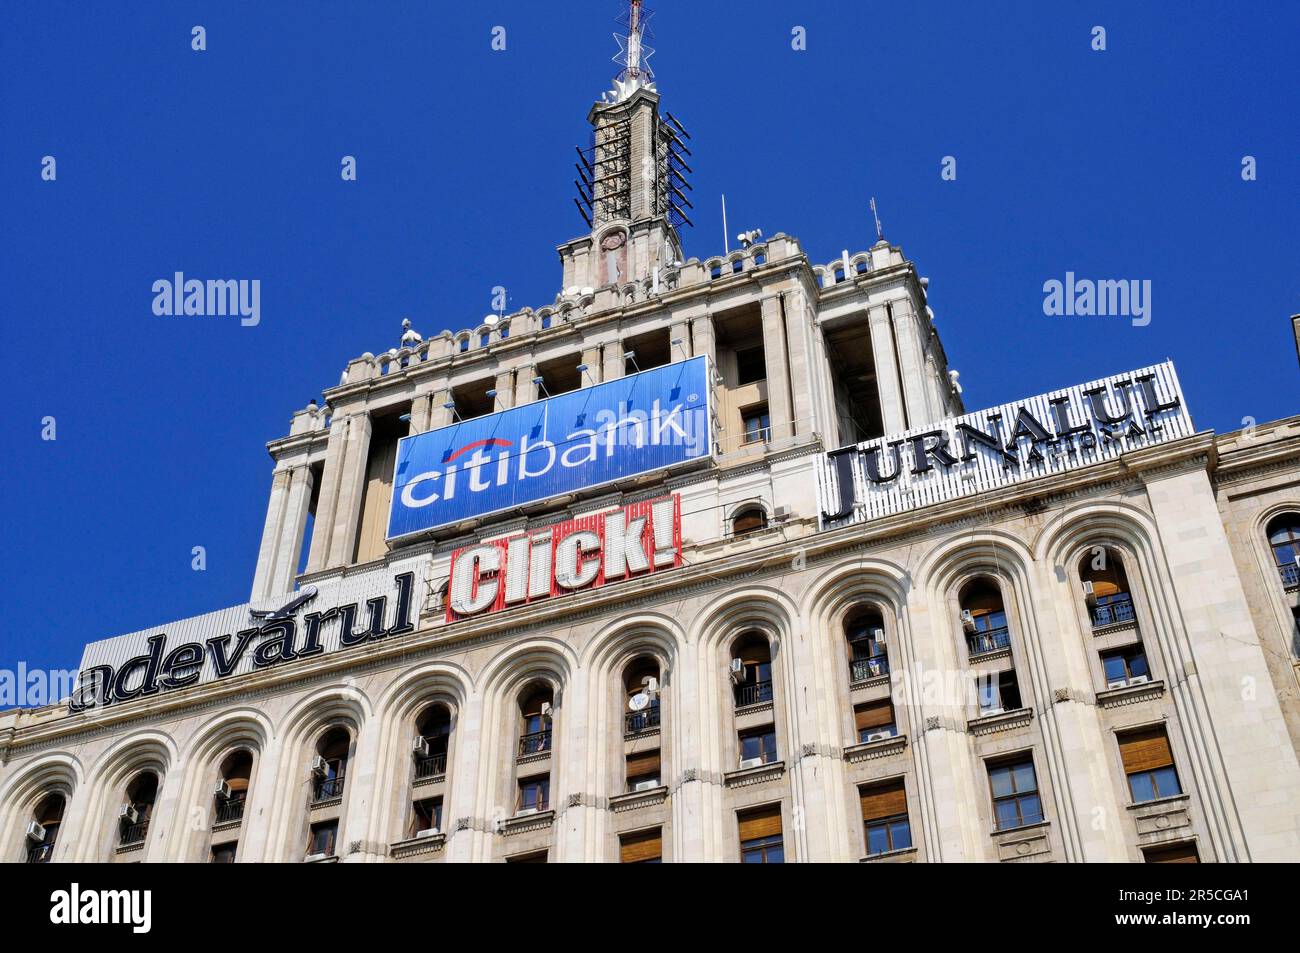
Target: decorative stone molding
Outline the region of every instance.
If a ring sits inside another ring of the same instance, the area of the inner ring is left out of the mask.
[[[214,835],[225,832],[237,830],[242,826],[242,818],[213,825],[211,830]]]
[[[739,718],[774,710],[774,703],[771,701],[765,701],[738,707],[735,710],[735,717]]]
[[[551,752],[549,749],[545,751],[517,757],[516,764],[520,766],[526,766],[549,760],[551,756]]]
[[[886,686],[890,684],[890,675],[887,673],[878,676],[856,681],[850,682],[850,690],[854,691],[881,686]]]
[[[1037,824],[1005,831],[995,832],[992,835],[1000,862],[1036,862],[1050,859],[1051,847],[1049,836],[1050,822],[1044,821]]]
[[[973,662],[978,661],[982,663],[996,661],[1002,659],[1011,657],[1011,650],[1008,645],[1007,647],[998,648],[985,652],[977,653],[969,655],[969,661]]]
[[[1146,683],[1121,687],[1098,692],[1096,696],[1096,703],[1098,707],[1106,708],[1130,705],[1159,698],[1165,693],[1165,683],[1159,680]]]
[[[472,829],[473,825],[473,817],[462,817],[456,819],[455,824],[453,829],[458,832]]]
[[[1071,693],[1069,688],[1059,688],[1054,690],[1053,695],[1054,703],[1061,703],[1071,701]]]
[[[925,720],[925,730],[928,731],[941,729],[942,725],[941,718],[938,716],[928,716]]]
[[[343,800],[342,795],[318,801],[313,801],[310,805],[310,811],[313,813],[327,810],[341,805]]]
[[[389,846],[389,856],[395,859],[434,853],[441,851],[445,845],[446,835],[442,833],[436,833],[410,838],[395,842]]]
[[[414,779],[412,783],[412,787],[417,789],[425,787],[431,787],[445,783],[446,779],[445,773]]]
[[[700,780],[699,769],[695,768],[689,768],[684,770],[682,777],[682,783],[696,782],[696,781]]]
[[[572,793],[567,796],[567,808],[574,808],[582,806],[585,800],[585,796],[581,793]]]
[[[511,835],[550,828],[554,822],[555,814],[554,809],[526,815],[517,815],[503,819],[500,824],[500,832],[504,835]]]
[[[845,760],[851,763],[882,758],[900,753],[907,747],[907,735],[899,734],[886,739],[863,743],[845,748],[844,753]]]
[[[1136,630],[1138,627],[1137,619],[1119,621],[1101,626],[1097,626],[1093,628],[1093,634],[1094,638],[1126,631],[1131,630]]]
[[[785,771],[785,761],[777,761],[758,766],[725,773],[723,777],[726,787],[741,787],[750,786],[781,778]]]
[[[979,717],[967,721],[967,731],[973,734],[980,735],[1009,730],[1031,723],[1034,709],[1027,707],[1007,712]]]
[[[115,848],[115,854],[119,856],[139,851],[143,851],[145,843],[144,840],[130,844],[122,845]]]
[[[1188,811],[1190,796],[1186,794],[1128,805],[1127,810],[1134,818],[1139,837],[1146,843],[1162,840],[1165,832],[1190,826],[1190,819]]]
[[[609,799],[609,807],[615,814],[663,804],[666,800],[668,795],[668,788],[662,785],[655,788],[644,791],[626,793],[613,796]]]

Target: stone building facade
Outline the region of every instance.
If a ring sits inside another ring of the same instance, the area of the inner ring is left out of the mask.
[[[618,860],[887,862],[1290,861],[1300,860],[1300,643],[1295,553],[1300,550],[1300,416],[1225,436],[1188,430],[967,492],[919,500],[896,513],[837,524],[828,508],[828,453],[951,420],[965,411],[915,265],[887,240],[820,266],[790,236],[752,237],[726,256],[685,260],[667,191],[617,171],[592,178],[591,231],[559,247],[564,286],[552,304],[425,340],[407,326],[398,347],[353,359],[321,403],[294,413],[288,435],[269,443],[273,485],[249,604],[88,646],[82,673],[105,672],[111,690],[65,704],[0,714],[0,857],[7,861],[613,862]],[[713,452],[704,461],[549,498],[394,541],[386,533],[401,439],[701,356],[712,373]],[[680,514],[680,550],[672,567],[473,615],[449,607],[453,557],[478,545],[664,499]],[[601,141],[629,130],[616,168],[658,167],[676,132],[647,73],[628,72],[591,112],[599,172]],[[330,599],[353,610],[345,625],[312,608]],[[345,645],[368,604],[378,622]],[[303,648],[327,628],[328,651]],[[185,658],[184,638],[213,657]],[[252,655],[288,631],[287,647]]]

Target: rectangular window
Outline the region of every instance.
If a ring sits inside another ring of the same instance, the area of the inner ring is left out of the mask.
[[[758,759],[763,765],[777,761],[777,753],[775,733],[773,728],[769,726],[744,732],[739,735],[740,751],[740,758],[742,762]]]
[[[629,791],[635,791],[640,784],[653,782],[657,785],[660,778],[660,750],[655,750],[630,754],[626,758],[626,770],[627,784]]]
[[[758,382],[766,379],[766,373],[764,349],[762,345],[738,349],[735,353],[737,372],[737,385],[744,385]]]
[[[662,863],[662,844],[661,827],[648,830],[620,835],[620,863]]]
[[[211,850],[210,863],[234,863],[236,857],[237,843],[232,842],[213,846]]]
[[[1133,800],[1137,803],[1178,795],[1182,793],[1165,729],[1162,725],[1118,735],[1121,757]]]
[[[543,850],[505,858],[505,863],[548,863],[548,857],[547,852]]]
[[[1148,863],[1188,863],[1195,864],[1200,863],[1198,852],[1194,841],[1143,849],[1144,861]]]
[[[338,826],[338,821],[330,821],[311,825],[308,850],[308,855],[316,855],[333,856],[335,852],[335,845]]]
[[[416,801],[413,805],[413,836],[425,831],[442,831],[442,797]]]
[[[1150,672],[1142,645],[1138,645],[1102,653],[1101,659],[1108,688],[1118,688],[1137,682],[1144,682],[1150,680]]]
[[[748,444],[770,440],[771,423],[767,405],[763,404],[742,410],[743,434],[743,443]]]
[[[549,775],[522,779],[519,782],[519,811],[543,811],[549,808]]]
[[[860,800],[865,832],[866,853],[871,856],[912,847],[910,827],[907,810],[904,780],[896,780],[865,786],[860,789]]]
[[[781,810],[778,804],[738,814],[741,859],[743,863],[784,863],[782,833]]]
[[[896,734],[895,716],[892,701],[888,698],[857,705],[854,710],[855,723],[859,744],[874,740],[881,740],[880,736],[891,736]]]
[[[1014,711],[1020,709],[1022,704],[1015,671],[1008,670],[995,674],[989,673],[976,675],[977,681],[980,715],[998,714],[1007,711]]]
[[[988,765],[988,770],[993,803],[996,829],[1002,831],[1039,823],[1044,820],[1032,759],[1027,759]]]

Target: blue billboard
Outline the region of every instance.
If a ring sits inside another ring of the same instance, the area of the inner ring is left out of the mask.
[[[693,461],[712,455],[710,381],[708,358],[701,356],[408,437],[399,441],[387,538],[398,538]]]

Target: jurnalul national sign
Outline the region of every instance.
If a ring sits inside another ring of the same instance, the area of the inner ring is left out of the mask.
[[[824,528],[862,522],[1114,458],[1129,450],[1191,435],[1194,430],[1173,365],[1164,363],[941,421],[935,425],[874,439],[827,453],[819,463],[819,490]]]
[[[471,519],[509,511],[531,503],[655,471],[661,471],[708,457],[712,451],[710,402],[711,379],[707,358],[697,357],[401,439],[399,444],[387,536],[394,539]]]

